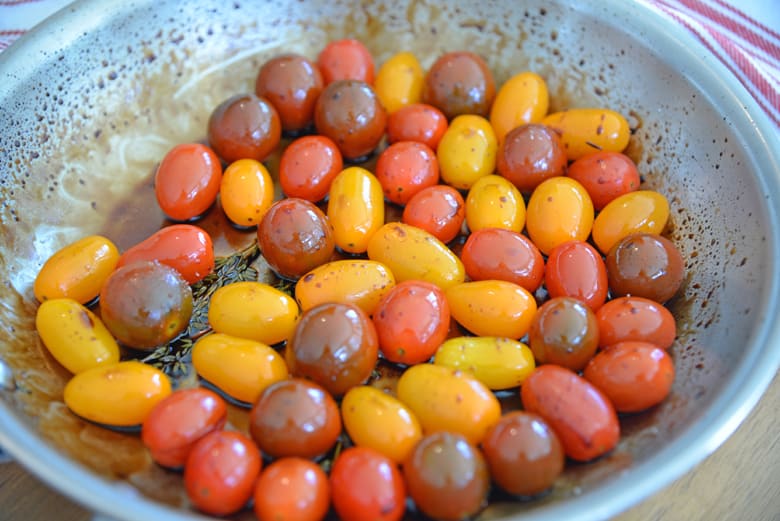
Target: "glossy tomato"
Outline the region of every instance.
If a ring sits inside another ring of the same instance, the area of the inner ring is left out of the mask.
[[[627,156],[619,152],[605,151],[598,151],[582,157],[569,165],[566,175],[578,181],[583,185],[590,195],[596,210],[600,210],[617,197],[626,193],[638,190],[640,185],[640,177],[635,163]]]
[[[385,222],[385,206],[382,190],[382,186],[374,174],[362,167],[354,166],[345,169],[338,174],[331,183],[327,208],[327,214],[329,221],[333,228],[335,244],[341,249],[349,253],[359,254],[366,251],[370,238]]]
[[[254,159],[260,162],[267,157],[280,141],[281,135],[281,123],[276,109],[265,99],[252,94],[234,96],[220,104],[212,113],[208,122],[208,139],[211,146],[220,158],[229,163],[241,159]]]
[[[271,102],[279,114],[282,129],[289,133],[296,133],[311,126],[313,122],[314,105],[324,86],[324,82],[319,68],[304,56],[293,54],[285,54],[271,59],[263,64],[257,76],[255,86],[255,93],[260,97],[264,97]]]
[[[329,42],[318,55],[317,63],[326,85],[341,80],[358,80],[370,84],[374,83],[375,67],[373,58],[367,47],[360,41],[353,39],[345,39]]]
[[[655,301],[641,297],[633,296],[617,297],[609,301],[596,312],[596,316],[599,332],[599,346],[604,347],[620,342],[629,341],[643,341],[652,343],[663,349],[668,349],[674,342],[676,335],[676,329],[675,318],[667,308]]]
[[[286,196],[304,199],[314,203],[319,202],[327,196],[333,180],[343,167],[343,159],[337,145],[330,139],[324,136],[305,136],[292,142],[285,149],[282,155],[279,166],[279,182],[283,191]]]
[[[457,322],[477,336],[492,336],[519,339],[527,333],[537,309],[536,301],[529,291],[515,283],[499,280],[485,280],[481,281],[471,281],[451,286],[444,291],[449,304],[452,316]]]
[[[257,226],[264,215],[273,202],[274,196],[274,185],[270,174],[262,163],[254,159],[240,159],[232,163],[225,169],[220,188],[220,203],[223,210],[231,222],[239,226],[250,227]]]
[[[468,236],[461,252],[461,256],[467,275],[473,280],[489,280],[494,279],[512,282],[524,288],[530,292],[535,292],[541,284],[544,276],[544,260],[540,251],[526,236],[510,230],[497,228],[486,228],[475,231]]]
[[[581,371],[596,352],[599,340],[599,331],[594,313],[580,300],[569,297],[555,297],[544,303],[534,317],[529,333],[529,343],[536,359],[541,364],[550,363],[559,365],[575,371]]]
[[[437,148],[437,157],[439,162],[441,178],[445,183],[461,190],[469,189],[479,178],[492,174],[495,169],[497,145],[495,134],[487,119],[473,114],[465,114],[455,118],[450,124],[441,139]]]
[[[440,140],[447,128],[447,119],[441,111],[435,107],[422,103],[414,103],[401,108],[389,115],[387,122],[387,135],[389,143],[394,143],[400,141],[413,141],[423,143],[433,150],[437,149]]]
[[[621,195],[614,199],[601,210],[593,223],[592,236],[594,243],[602,253],[606,254],[621,240],[631,235],[641,233],[658,234],[662,233],[668,221],[670,211],[668,199],[661,193],[651,190],[638,190]]]
[[[607,297],[608,289],[607,270],[600,254],[593,246],[583,241],[571,241],[556,246],[550,251],[545,268],[545,284],[550,297],[570,296],[581,300],[595,312],[603,305]]]
[[[425,86],[423,94],[423,101],[440,109],[448,119],[452,119],[459,115],[468,114],[487,116],[496,93],[493,75],[484,60],[477,54],[467,51],[447,52],[439,57],[429,69],[425,79]]]
[[[386,110],[391,114],[405,106],[419,102],[421,98],[424,85],[424,74],[418,59],[412,52],[399,52],[389,59],[379,68],[374,84],[377,94]]]
[[[437,184],[439,180],[439,167],[435,152],[426,145],[411,141],[401,141],[391,145],[380,154],[375,169],[376,177],[381,184],[384,195],[387,200],[400,205],[404,205],[416,194],[423,189]]]
[[[327,513],[330,505],[330,486],[327,476],[320,466],[310,460],[294,457],[286,457],[274,461],[261,473],[254,490],[254,511],[259,521],[321,521]]]
[[[407,202],[402,215],[402,222],[422,229],[430,233],[442,242],[447,243],[451,241],[460,233],[465,217],[465,203],[461,194],[455,189],[446,185],[435,185],[423,189],[418,192]]]
[[[526,124],[509,130],[499,148],[496,165],[499,173],[515,185],[521,192],[530,193],[541,183],[550,178],[564,175],[567,163],[564,149],[557,134],[546,126],[538,124]]]
[[[571,178],[563,177],[552,177],[542,182],[534,189],[528,202],[526,216],[526,228],[530,238],[543,254],[548,254],[557,245],[573,240],[585,241],[589,236],[593,227],[594,217],[593,205],[587,192],[581,184]]]
[[[539,75],[528,71],[515,74],[501,86],[491,107],[490,120],[499,141],[503,141],[509,131],[525,124],[540,122],[547,112],[549,104],[549,94],[545,80]]]
[[[662,236],[654,234],[635,234],[622,239],[611,249],[606,258],[606,263],[610,289],[617,296],[631,295],[643,297],[662,303],[673,297],[681,287],[684,277],[684,263],[681,255],[674,243]]]
[[[222,167],[218,157],[210,147],[197,143],[177,145],[167,153],[159,165],[155,174],[155,193],[159,206],[168,217],[176,221],[187,221],[203,215],[216,200],[222,174]]]
[[[490,174],[480,178],[470,187],[466,199],[466,222],[471,232],[486,228],[504,228],[520,233],[525,226],[526,207],[521,193],[506,179],[497,175]]]

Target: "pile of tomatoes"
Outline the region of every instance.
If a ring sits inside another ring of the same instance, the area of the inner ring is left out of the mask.
[[[415,509],[434,519],[460,520],[484,509],[491,486],[521,498],[549,490],[569,459],[585,462],[611,452],[620,439],[619,413],[635,413],[657,405],[669,394],[675,373],[668,350],[675,340],[675,320],[663,304],[677,292],[683,280],[683,261],[675,245],[661,235],[670,215],[664,195],[641,187],[636,165],[623,152],[631,136],[625,117],[609,109],[576,109],[550,114],[545,80],[532,72],[521,72],[497,88],[484,60],[471,52],[445,53],[425,72],[413,53],[398,53],[375,71],[373,57],[361,42],[343,39],[326,45],[315,63],[298,54],[274,57],[259,69],[255,93],[236,95],[218,106],[208,120],[208,143],[178,144],[161,160],[154,179],[158,205],[174,223],[121,254],[108,238],[93,236],[69,245],[47,260],[35,282],[38,332],[47,348],[73,375],[63,395],[72,412],[88,420],[114,427],[142,426],[141,437],[158,465],[183,471],[185,488],[193,505],[208,514],[227,515],[252,505],[259,519],[321,520],[331,509],[345,521],[401,519],[410,497]],[[209,330],[193,339],[192,367],[211,386],[174,390],[165,373],[135,360],[120,361],[120,346],[144,352],[182,336],[193,312],[192,286],[215,269],[210,235],[193,223],[217,202],[233,225],[257,232],[258,249],[277,276],[294,282],[293,296],[260,281],[235,282],[213,291],[208,312]],[[227,426],[227,399],[249,409],[248,433]],[[377,364],[393,365],[401,374],[394,386],[375,385]],[[523,409],[503,411],[497,393],[520,395]],[[289,137],[276,173],[262,163],[282,142]],[[99,296],[99,316],[89,308]],[[275,201],[276,184],[286,197]]]

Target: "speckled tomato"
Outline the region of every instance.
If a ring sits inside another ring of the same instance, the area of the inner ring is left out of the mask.
[[[327,213],[329,221],[332,226],[335,244],[341,249],[349,253],[364,253],[373,234],[385,223],[385,208],[382,187],[376,176],[365,168],[354,166],[345,169],[338,174],[331,183],[327,208]]]
[[[582,241],[569,241],[555,247],[550,251],[545,268],[545,284],[550,297],[573,297],[581,300],[595,312],[603,305],[606,300],[608,291],[607,270],[600,254],[596,249],[586,242]]]
[[[402,215],[402,222],[422,229],[428,232],[444,243],[450,242],[460,233],[465,217],[465,202],[461,194],[455,189],[446,185],[435,185],[421,190],[417,193],[407,202]]]
[[[512,129],[507,133],[498,150],[496,167],[499,173],[513,183],[521,192],[530,193],[542,182],[553,177],[565,175],[567,162],[566,155],[558,135],[548,127],[540,124],[526,124]]]
[[[260,162],[267,157],[280,141],[281,135],[281,122],[276,109],[265,99],[252,94],[233,96],[220,104],[212,113],[208,122],[208,139],[211,146],[220,158],[229,163],[241,159],[254,159]]]
[[[658,234],[662,233],[669,219],[670,210],[668,201],[664,195],[658,192],[650,190],[637,190],[620,196],[614,199],[601,210],[593,223],[592,234],[594,243],[602,253],[606,254],[622,239],[630,235],[641,233]]]
[[[610,251],[606,258],[609,286],[614,295],[619,296],[632,295],[646,298],[662,303],[673,297],[682,285],[684,274],[684,263],[681,255],[674,243],[664,237],[654,234],[636,234],[627,237],[617,243]]]
[[[595,354],[599,343],[599,331],[595,315],[582,301],[569,297],[555,297],[544,303],[535,315],[529,331],[529,343],[536,359],[541,364],[550,363],[559,365],[575,371],[581,370]]]
[[[343,168],[343,161],[341,153],[335,143],[330,139],[324,136],[304,136],[294,141],[287,146],[282,155],[279,166],[279,182],[285,196],[301,198],[315,203],[320,201],[328,195],[332,181]]]
[[[451,123],[440,140],[437,153],[442,181],[458,189],[464,190],[468,189],[481,177],[492,174],[495,169],[496,161],[497,144],[495,133],[486,118],[472,114],[465,114],[455,118]]]
[[[257,226],[266,212],[273,202],[274,196],[274,185],[270,174],[264,165],[255,159],[242,159],[232,163],[225,169],[220,188],[220,204],[227,217],[236,225],[248,227]]]
[[[414,103],[401,108],[389,115],[387,123],[387,135],[389,143],[401,141],[413,141],[425,144],[432,150],[436,150],[441,139],[448,126],[447,119],[441,111],[435,107],[422,103]]]
[[[423,189],[437,184],[439,180],[439,167],[435,152],[426,145],[411,141],[401,141],[391,145],[380,154],[375,169],[375,174],[382,187],[385,198],[393,203],[404,205],[416,194]]]
[[[510,230],[497,228],[486,228],[474,232],[469,235],[461,252],[461,258],[468,276],[473,280],[489,280],[494,279],[512,282],[524,288],[530,292],[535,292],[541,284],[544,276],[544,260],[540,251],[526,236]]]
[[[256,79],[255,90],[257,96],[264,97],[271,102],[279,114],[282,130],[288,132],[298,132],[312,125],[314,108],[317,99],[324,87],[324,82],[318,66],[303,56],[294,54],[286,54],[270,59],[262,65]]]
[[[591,197],[595,210],[600,210],[615,198],[627,193],[638,190],[641,180],[635,163],[627,156],[619,152],[603,151],[598,151],[582,157],[569,165],[566,175],[580,182],[586,189]]]
[[[609,301],[596,312],[596,316],[599,332],[599,346],[604,347],[620,342],[629,341],[643,341],[652,343],[663,349],[668,349],[674,342],[676,335],[676,329],[675,318],[667,308],[655,301],[641,297],[633,296],[617,297]]]
[[[495,175],[488,175],[478,179],[469,189],[466,199],[466,221],[469,229],[473,232],[485,228],[503,228],[520,233],[525,226],[526,207],[521,193],[505,178]]]
[[[449,287],[445,291],[453,318],[466,329],[478,336],[492,336],[518,339],[525,335],[529,328],[537,309],[536,301],[529,291],[515,283],[499,280],[485,280],[481,281],[471,281]]]
[[[215,202],[219,189],[222,172],[222,167],[218,157],[210,147],[197,143],[175,145],[163,158],[155,173],[155,194],[159,205],[166,216],[176,221],[187,221],[203,215]]]
[[[487,116],[496,93],[494,80],[491,72],[484,60],[477,54],[467,51],[447,52],[439,57],[429,69],[425,79],[425,88],[423,94],[423,101],[438,108],[450,119],[463,114],[474,114],[482,116]]]
[[[549,102],[549,95],[545,80],[537,74],[529,71],[525,71],[514,75],[501,86],[491,107],[490,120],[499,141],[503,141],[508,132],[522,125],[530,123],[538,123],[547,113]]]

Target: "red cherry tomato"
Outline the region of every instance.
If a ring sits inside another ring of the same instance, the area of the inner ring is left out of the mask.
[[[599,151],[575,160],[569,167],[566,175],[580,182],[585,188],[592,200],[595,209],[600,210],[616,197],[632,191],[638,190],[640,185],[640,177],[635,163],[627,156],[619,152],[607,151]]]
[[[324,86],[323,78],[318,67],[305,57],[293,54],[274,57],[265,63],[261,68],[256,79],[255,91],[257,96],[267,98],[278,112],[283,131],[296,132],[312,125],[314,105]]]
[[[324,136],[305,136],[290,143],[283,153],[279,164],[279,181],[285,196],[304,199],[314,203],[319,202],[327,196],[332,181],[343,168],[343,158],[336,144],[330,139]]]
[[[446,185],[435,185],[422,189],[407,202],[402,215],[402,222],[422,229],[430,233],[444,243],[450,242],[460,233],[465,216],[465,203],[461,194],[453,187]]]
[[[382,187],[386,200],[404,206],[412,197],[423,189],[437,184],[439,180],[439,169],[438,162],[435,152],[426,145],[411,141],[401,141],[391,145],[380,154],[376,165],[375,174]]]
[[[281,122],[277,111],[269,101],[254,94],[233,96],[222,103],[211,113],[208,123],[208,141],[218,156],[229,163],[242,159],[264,160],[279,143],[281,136]]]
[[[203,215],[215,201],[218,193],[222,174],[222,167],[218,157],[209,146],[193,143],[177,145],[167,153],[161,162],[155,174],[155,192],[158,203],[164,214],[174,221],[187,221]]]
[[[330,487],[327,476],[320,466],[310,460],[294,457],[277,459],[263,471],[258,480],[254,492],[254,511],[259,521],[321,521],[327,513],[330,505]]]
[[[659,303],[642,297],[629,296],[616,298],[607,302],[595,313],[599,331],[599,346],[604,347],[626,341],[642,341],[651,343],[663,349],[668,349],[674,342],[676,335],[676,326],[674,317],[668,309]]]
[[[463,247],[461,256],[467,275],[473,280],[504,280],[518,284],[530,292],[535,292],[541,284],[544,276],[544,260],[540,251],[526,236],[508,229],[490,228],[483,228],[470,234]]]
[[[398,521],[404,516],[406,495],[404,482],[401,473],[394,462],[376,450],[366,447],[350,447],[340,453],[333,463],[330,476],[333,506],[341,521]]]
[[[370,52],[362,42],[352,39],[345,39],[328,43],[318,56],[317,63],[321,72],[326,85],[339,80],[359,80],[369,84],[373,83],[375,75],[375,66],[373,58]]]
[[[213,271],[215,266],[215,259],[212,241],[208,233],[196,226],[185,224],[178,224],[163,228],[148,238],[125,251],[119,258],[117,268],[139,261],[155,261],[168,266],[176,270],[188,284],[192,284],[202,279]]]
[[[647,342],[625,341],[608,347],[596,355],[584,369],[583,376],[608,397],[618,412],[628,413],[642,411],[663,401],[670,392],[675,376],[674,364],[668,353],[659,347]]]
[[[595,312],[605,303],[608,291],[608,281],[606,267],[599,252],[588,243],[581,241],[570,241],[555,247],[550,251],[545,269],[545,284],[551,297],[560,297],[567,296],[579,299],[585,303]]]
[[[234,513],[243,508],[252,495],[255,483],[261,469],[262,463],[259,450],[250,439],[238,432],[221,430],[212,432],[199,440],[194,446],[187,459],[184,472],[185,489],[190,500],[199,510],[212,515],[222,516]]]
[[[421,103],[406,106],[390,114],[387,123],[387,136],[390,144],[401,141],[413,141],[423,143],[435,151],[441,139],[448,127],[447,119],[441,111],[433,106]]]
[[[195,443],[208,433],[222,429],[227,419],[227,405],[221,397],[208,389],[200,388],[193,388],[176,391],[158,403],[149,414],[142,425],[141,438],[154,460],[162,466],[176,468],[184,465],[191,450]]]

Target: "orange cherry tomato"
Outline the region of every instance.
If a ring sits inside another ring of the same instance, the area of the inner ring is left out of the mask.
[[[264,63],[260,70],[256,79],[255,91],[258,96],[267,98],[278,112],[283,130],[289,132],[298,132],[312,125],[314,105],[324,86],[323,78],[318,67],[305,57],[294,54],[288,54],[273,58]]]
[[[279,180],[282,190],[286,196],[304,199],[314,203],[319,202],[327,196],[330,189],[331,182],[343,168],[343,158],[336,144],[330,139],[324,136],[305,136],[292,142],[285,150],[282,155],[279,166]]]
[[[435,107],[422,103],[415,103],[404,107],[390,114],[387,121],[387,136],[390,144],[400,141],[413,141],[422,143],[435,151],[448,126],[447,119],[441,111]]]
[[[248,227],[257,226],[273,202],[274,196],[274,186],[273,181],[266,167],[260,162],[254,159],[241,159],[232,163],[225,169],[220,188],[220,202],[225,215],[236,225]]]
[[[371,53],[363,43],[354,39],[344,39],[328,43],[318,56],[317,63],[321,72],[326,85],[339,80],[359,80],[369,84],[374,83],[375,71],[375,65]]]
[[[540,365],[525,381],[521,388],[521,396],[524,409],[529,412],[538,414],[543,417],[558,435],[567,456],[578,461],[588,461],[607,453],[616,446],[620,435],[620,428],[615,409],[605,394],[587,380],[579,376],[574,371],[555,365]]]
[[[376,165],[375,174],[382,187],[384,195],[387,200],[400,205],[404,205],[416,194],[423,189],[437,184],[439,179],[439,171],[438,162],[435,152],[426,145],[411,141],[401,141],[391,145],[380,154]]]
[[[599,346],[604,347],[626,341],[642,341],[652,343],[663,349],[668,349],[674,342],[676,335],[676,326],[674,316],[667,308],[655,301],[641,297],[633,296],[626,296],[613,299],[606,303],[596,312],[596,316],[599,332]]]
[[[583,376],[607,396],[618,412],[630,413],[645,410],[663,401],[670,392],[675,376],[674,362],[666,351],[651,343],[635,341],[625,341],[608,347],[596,355],[584,369]]]
[[[238,432],[219,430],[210,433],[197,442],[190,453],[185,464],[184,477],[185,489],[190,500],[199,510],[211,515],[222,516],[234,513],[242,509],[252,496],[255,483],[262,466],[262,462],[259,451],[251,439]]]
[[[601,210],[593,223],[592,230],[592,237],[595,244],[602,253],[606,254],[620,241],[630,235],[639,233],[656,234],[662,233],[668,221],[670,212],[669,203],[666,197],[661,193],[650,190],[640,190],[624,194],[614,199]]]
[[[501,228],[484,228],[471,233],[468,237],[461,252],[461,258],[468,276],[473,280],[489,280],[494,279],[512,282],[524,288],[530,292],[535,292],[541,284],[544,276],[544,260],[540,251],[526,236],[510,230]]]
[[[341,452],[335,459],[330,475],[333,506],[341,521],[399,521],[405,513],[406,490],[403,478],[395,462],[373,449],[366,447],[350,447]]]
[[[557,246],[550,251],[545,269],[545,284],[551,297],[567,296],[576,298],[581,300],[595,312],[603,305],[607,297],[608,287],[607,270],[599,252],[589,244],[583,241],[570,241]]]
[[[563,177],[554,177],[542,182],[534,189],[528,202],[526,213],[526,229],[530,238],[543,254],[548,254],[557,245],[573,240],[585,241],[589,236],[593,227],[594,213],[592,202],[587,192],[581,184],[571,178]]]
[[[402,215],[402,222],[422,229],[428,232],[444,243],[452,241],[460,232],[465,216],[465,203],[461,194],[453,187],[446,185],[435,185],[422,189],[407,202]]]
[[[619,152],[607,151],[599,151],[580,158],[569,165],[566,175],[580,182],[585,188],[591,197],[595,209],[600,210],[617,197],[626,193],[638,190],[640,185],[640,177],[635,163],[627,156]]]
[[[163,228],[148,238],[125,251],[119,258],[117,268],[139,261],[155,261],[168,266],[176,270],[189,285],[201,280],[213,271],[215,266],[215,259],[212,241],[208,233],[198,227],[187,224],[178,224]]]
[[[254,511],[259,521],[321,521],[327,513],[330,505],[330,487],[327,475],[318,464],[306,459],[295,457],[286,457],[274,461],[261,473],[254,490]]]
[[[215,202],[219,189],[222,173],[222,167],[218,157],[210,147],[197,143],[177,145],[166,154],[156,171],[155,178],[155,192],[158,203],[165,215],[175,221],[187,221],[203,215]]]

